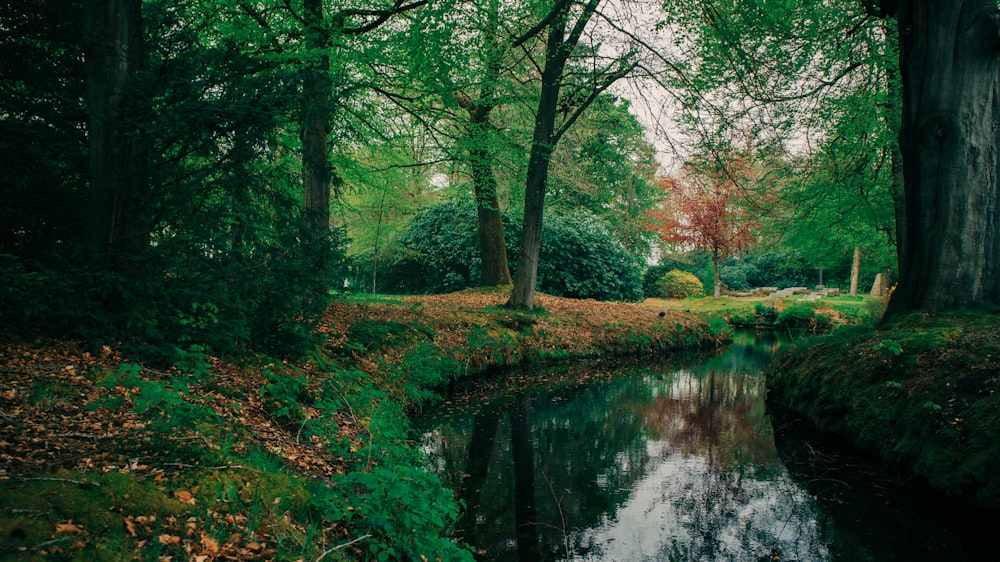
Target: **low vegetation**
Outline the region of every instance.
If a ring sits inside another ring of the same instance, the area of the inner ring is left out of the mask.
[[[841,437],[864,450],[878,454],[905,477],[916,474],[936,488],[993,509],[1000,508],[1000,475],[995,468],[1000,455],[1000,334],[996,310],[976,310],[937,315],[915,314],[903,315],[878,328],[845,329],[793,349],[778,359],[768,371],[769,398],[773,405],[804,414],[819,429]]]
[[[437,398],[434,389],[454,379],[513,364],[579,357],[648,353],[717,345],[725,338],[693,315],[632,305],[541,297],[542,310],[526,312],[504,309],[505,292],[467,291],[448,295],[397,298],[358,297],[331,305],[319,327],[327,342],[296,363],[255,355],[236,363],[220,360],[194,345],[178,351],[179,361],[169,366],[139,362],[108,346],[91,349],[67,342],[6,343],[0,351],[5,384],[0,397],[0,558],[7,560],[256,560],[427,559],[472,560],[470,551],[447,538],[460,508],[448,490],[422,467],[423,459],[410,440],[409,410]]]

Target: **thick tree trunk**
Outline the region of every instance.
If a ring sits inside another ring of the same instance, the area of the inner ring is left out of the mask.
[[[481,262],[480,284],[484,286],[495,286],[511,284],[511,278],[503,223],[498,201],[498,184],[493,167],[493,158],[490,148],[492,128],[490,117],[496,103],[496,86],[501,73],[501,58],[504,50],[499,46],[498,37],[500,30],[499,0],[490,0],[488,7],[487,27],[484,31],[484,56],[485,62],[478,101],[474,104],[462,96],[458,96],[459,104],[470,112],[469,135],[470,145],[469,152],[477,209]]]
[[[498,186],[492,165],[492,160],[488,144],[490,128],[489,117],[492,106],[480,105],[470,110],[470,162],[476,199],[481,257],[481,269],[480,284],[484,286],[494,286],[510,284],[511,278],[506,247],[506,243],[497,192]]]
[[[303,99],[301,120],[303,195],[304,199],[303,218],[307,238],[312,241],[325,240],[330,228],[330,193],[331,169],[328,154],[328,135],[331,87],[329,54],[322,52],[309,61],[303,73]],[[305,0],[303,6],[304,20],[307,26],[307,46],[312,50],[323,50],[327,45],[329,33],[324,26],[323,5],[322,0]]]
[[[920,310],[932,312],[1000,301],[1000,193],[997,186],[1000,167],[997,124],[1000,120],[1000,28],[996,0],[903,0],[899,5],[900,55],[903,106],[900,141],[905,181],[905,234],[899,284],[888,307],[887,317],[906,311]]]
[[[86,52],[85,59],[88,112],[88,137],[90,153],[90,209],[89,236],[91,245],[106,267],[121,266],[120,259],[143,254],[149,247],[149,227],[142,199],[148,190],[148,150],[141,124],[145,117],[146,107],[141,81],[145,63],[144,59],[141,2],[137,0],[90,0],[87,5],[84,26]]]

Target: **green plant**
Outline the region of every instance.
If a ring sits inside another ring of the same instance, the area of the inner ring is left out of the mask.
[[[264,407],[269,413],[283,422],[298,424],[304,419],[304,412],[299,401],[305,401],[310,398],[305,377],[288,373],[275,373],[269,367],[264,373],[270,383],[261,388],[259,393],[265,400]]]
[[[558,296],[618,301],[636,301],[642,298],[642,290],[636,262],[613,236],[600,218],[585,211],[574,211],[569,213],[547,213],[544,218],[544,227],[538,273],[538,290]],[[471,287],[478,283],[480,261],[475,209],[470,202],[448,202],[425,209],[414,218],[408,229],[398,240],[402,249],[390,257],[388,266],[380,266],[380,290],[404,293],[444,293]],[[503,218],[511,269],[515,267],[521,226],[518,218],[506,213]]]
[[[665,298],[684,298],[704,295],[704,288],[700,280],[694,275],[688,272],[677,270],[673,270],[666,273],[658,280],[657,284],[661,296]]]
[[[437,559],[459,561],[473,561],[472,552],[443,536],[454,526],[459,511],[455,499],[442,485],[436,476],[409,463],[399,463],[392,469],[378,465],[370,470],[351,472],[336,482],[338,489],[345,493],[341,497],[332,490],[321,490],[315,493],[318,505],[329,519],[355,523],[365,532],[367,556],[379,561]]]
[[[195,401],[189,388],[188,382],[181,377],[172,377],[167,380],[149,380],[142,377],[143,367],[137,364],[123,363],[115,373],[98,383],[99,387],[114,388],[119,386],[131,389],[131,404],[134,411],[146,420],[150,428],[167,435],[177,429],[193,431],[204,426],[212,428],[220,419],[211,408]],[[98,407],[116,407],[122,403],[118,397],[109,397],[95,404]]]
[[[873,351],[883,351],[897,357],[902,354],[903,350],[899,343],[891,339],[885,339],[871,346]]]
[[[787,308],[780,312],[775,320],[775,326],[787,332],[789,336],[794,337],[802,336],[807,333],[819,333],[827,331],[831,328],[832,323],[829,317],[821,314],[817,314],[811,307],[802,305],[795,305]]]

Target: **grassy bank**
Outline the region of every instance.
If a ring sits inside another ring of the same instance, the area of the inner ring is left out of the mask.
[[[936,488],[994,509],[1000,508],[1000,380],[1000,324],[997,310],[960,312],[931,316],[919,314],[905,315],[880,328],[849,328],[793,348],[773,364],[768,373],[769,400],[778,406],[800,412],[823,431],[840,436],[863,450],[874,452],[905,474],[919,475]]]
[[[434,476],[422,471],[422,459],[409,440],[408,407],[435,398],[434,387],[497,367],[580,357],[646,354],[717,345],[721,338],[694,315],[643,307],[541,297],[542,311],[527,312],[502,309],[505,293],[468,291],[450,295],[393,299],[360,297],[332,304],[320,328],[325,340],[307,359],[295,362],[260,356],[225,362],[195,344],[184,347],[176,366],[149,365],[109,347],[89,349],[72,342],[7,342],[0,350],[4,385],[0,392],[0,558],[6,560],[271,560],[414,559],[471,560],[470,552],[446,538],[459,507]]]

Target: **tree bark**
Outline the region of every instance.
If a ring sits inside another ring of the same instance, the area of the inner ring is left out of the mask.
[[[899,4],[900,60],[902,91],[902,113],[900,144],[905,182],[905,234],[899,284],[889,303],[886,317],[908,311],[933,312],[1000,301],[1000,194],[996,185],[1000,170],[997,123],[1000,119],[1000,27],[995,0],[905,0]]]
[[[492,158],[488,147],[489,123],[489,110],[484,111],[472,111],[470,123],[471,142],[470,155],[474,188],[476,200],[481,259],[480,284],[484,286],[506,285],[511,283],[511,277],[508,261],[505,236],[497,192],[498,185],[492,166]]]
[[[468,110],[470,118],[468,131],[470,163],[476,200],[481,262],[480,284],[484,286],[495,286],[511,284],[511,279],[503,223],[498,200],[498,184],[493,167],[493,158],[490,148],[492,125],[490,121],[491,114],[496,105],[496,85],[501,73],[501,57],[503,52],[496,39],[500,31],[499,0],[491,0],[488,7],[487,27],[484,31],[484,72],[477,102],[473,105],[465,96],[456,96],[460,106]]]
[[[329,31],[324,27],[323,0],[304,0],[303,11],[307,37],[307,46],[311,53],[303,77],[302,130],[303,221],[306,236],[310,241],[325,240],[330,230],[330,192],[331,170],[328,153],[328,143],[331,85],[329,56],[325,51],[329,38]]]
[[[720,256],[717,251],[713,253],[712,261],[713,273],[713,298],[719,299],[721,295],[721,282],[719,274],[719,266]]]
[[[90,207],[89,236],[92,247],[107,268],[121,265],[121,259],[142,254],[149,248],[150,228],[142,199],[148,191],[148,145],[141,128],[147,108],[141,80],[145,65],[141,7],[140,0],[91,0],[87,3],[84,25],[88,117],[87,132],[90,154]]]
[[[850,295],[851,297],[857,296],[857,290],[859,279],[861,250],[857,245],[854,249],[851,274]]]
[[[540,96],[536,112],[533,136],[528,166],[525,192],[523,230],[513,288],[508,307],[534,309],[538,262],[540,253],[544,202],[550,163],[556,139],[555,128],[562,74],[573,46],[564,43],[569,4],[565,2],[551,25],[546,43],[545,65],[541,77]]]

